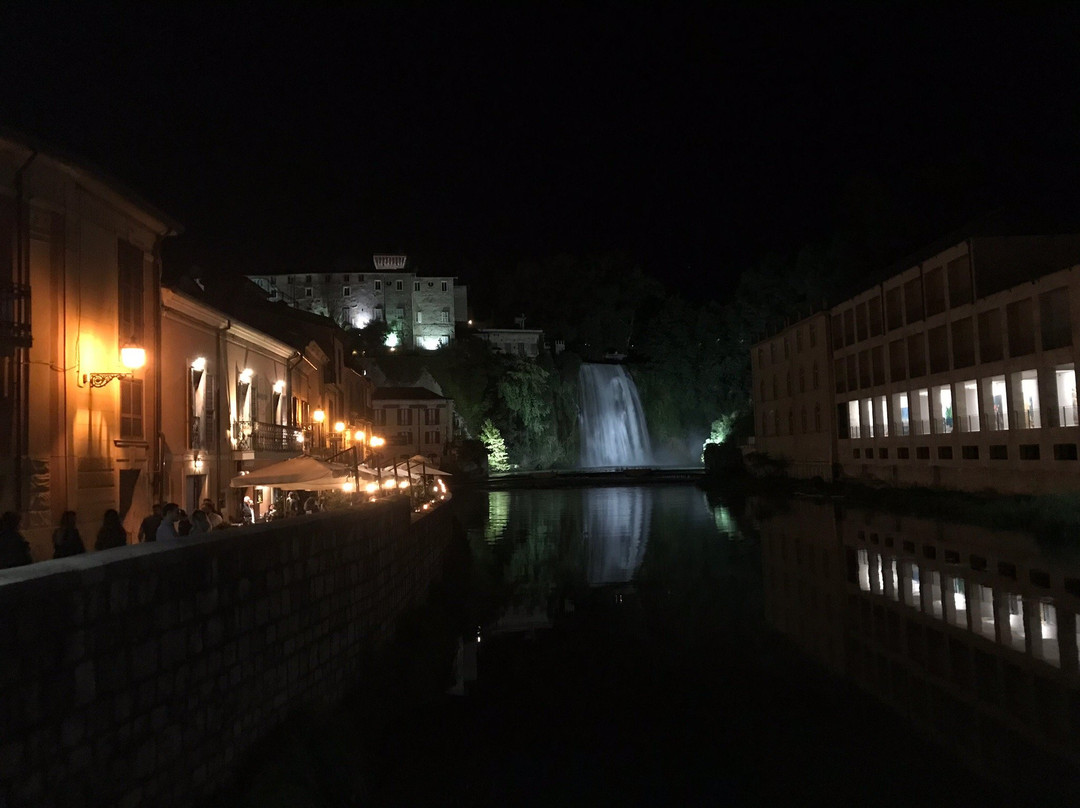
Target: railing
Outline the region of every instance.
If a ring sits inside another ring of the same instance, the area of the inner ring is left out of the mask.
[[[932,419],[932,426],[934,434],[949,434],[953,432],[954,424],[952,418],[939,418],[941,417]]]
[[[267,451],[299,453],[303,451],[306,445],[310,443],[310,430],[299,427],[252,421],[236,421],[233,427],[233,438],[236,449],[242,451]]]
[[[1027,409],[1019,411],[1014,411],[1009,413],[1009,420],[1010,428],[1019,429],[1033,429],[1041,427],[1040,411],[1037,409]]]
[[[31,328],[29,323],[30,303],[30,287],[23,284],[8,283],[0,285],[0,348],[21,347],[29,348],[32,344]]]
[[[916,419],[911,421],[912,429],[912,434],[917,435],[926,435],[930,434],[930,424],[929,420],[923,419]]]
[[[894,422],[892,425],[893,434],[899,436],[906,436],[910,434],[910,422],[905,420],[898,423]]]

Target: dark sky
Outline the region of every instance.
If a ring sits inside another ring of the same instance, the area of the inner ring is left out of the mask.
[[[1079,184],[1080,13],[1067,6],[981,8],[853,4],[824,9],[759,4],[740,8],[626,3],[574,7],[387,3],[341,11],[246,5],[229,8],[116,6],[91,9],[41,3],[0,5],[0,123],[87,158],[184,223],[188,231],[167,252],[168,261],[224,270],[319,270],[344,255],[366,260],[373,251],[406,250],[428,271],[459,274],[472,283],[522,257],[616,249],[637,253],[649,271],[687,293],[722,296],[738,274],[769,251],[783,252],[830,235],[852,211],[843,194],[853,177],[871,178],[915,237],[955,225],[971,214],[1024,197],[1072,207]]]

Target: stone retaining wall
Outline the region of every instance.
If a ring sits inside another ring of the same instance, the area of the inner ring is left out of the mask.
[[[415,521],[405,499],[216,533],[174,545],[146,544],[0,571],[0,806],[183,806],[213,793],[229,781],[237,757],[294,711],[338,701],[355,682],[365,655],[389,637],[396,615],[424,598],[452,532],[450,506],[443,506]]]

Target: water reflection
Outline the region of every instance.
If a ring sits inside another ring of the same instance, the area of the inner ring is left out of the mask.
[[[587,580],[590,586],[628,582],[633,578],[644,557],[652,513],[652,489],[642,488],[602,488],[584,489],[581,493],[585,527],[583,536],[587,549]]]
[[[911,518],[899,518],[801,500],[761,523],[762,559],[767,620],[833,670],[850,678],[976,770],[998,781],[1075,785],[1071,775],[1080,761],[1080,632],[1076,616],[1080,608],[1080,564],[1047,559],[1030,536]]]

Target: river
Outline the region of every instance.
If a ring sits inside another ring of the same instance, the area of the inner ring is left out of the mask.
[[[422,618],[399,632],[399,659],[388,688],[412,694],[365,722],[363,805],[933,805],[1062,804],[1080,794],[1080,688],[1076,614],[1080,607],[1080,560],[1042,547],[1029,536],[873,513],[826,500],[723,500],[687,484],[459,493],[453,501],[460,527],[456,562]]]

